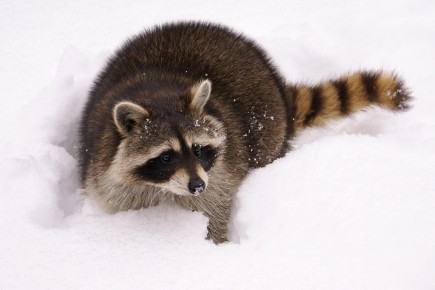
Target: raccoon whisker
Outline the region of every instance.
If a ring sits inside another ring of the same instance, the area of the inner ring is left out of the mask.
[[[155,192],[152,196],[149,203],[149,207],[150,206],[156,205],[154,203],[154,199],[161,194],[163,194],[161,193],[165,190],[162,189],[160,189],[156,191]]]

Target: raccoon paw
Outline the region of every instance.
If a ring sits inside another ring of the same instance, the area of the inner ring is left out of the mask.
[[[212,240],[214,244],[216,244],[217,245],[228,241],[226,235],[213,235],[209,230],[206,239],[207,240]]]

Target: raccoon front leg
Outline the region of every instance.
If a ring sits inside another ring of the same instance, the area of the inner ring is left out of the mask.
[[[228,224],[230,217],[233,200],[234,192],[229,188],[218,187],[213,185],[209,189],[209,190],[202,195],[194,198],[198,210],[203,212],[209,219],[207,238],[211,240],[216,244],[219,244],[227,241]]]
[[[206,239],[212,240],[215,244],[219,244],[227,241],[228,224],[231,212],[231,202],[228,204],[221,204],[218,206],[214,205],[211,209],[209,209],[203,213],[209,218],[208,231]]]
[[[230,217],[232,204],[232,194],[224,194],[220,191],[209,190],[202,195],[193,197],[179,196],[174,197],[176,202],[185,208],[191,210],[199,211],[209,218],[208,231],[206,238],[211,240],[216,244],[222,243],[227,241],[228,222]]]

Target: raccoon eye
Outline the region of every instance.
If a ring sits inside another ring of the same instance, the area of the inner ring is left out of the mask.
[[[134,169],[133,172],[137,177],[144,180],[151,181],[156,183],[165,182],[169,181],[172,175],[176,172],[178,159],[177,158],[177,152],[170,150],[162,153],[158,156],[154,158],[149,160],[144,164]]]
[[[213,165],[213,164],[217,157],[217,151],[216,149],[211,147],[212,146],[203,146],[198,144],[194,144],[192,147],[192,151],[197,158],[199,162],[205,170],[206,171],[210,170]]]
[[[173,157],[171,153],[167,152],[160,155],[160,160],[164,163],[170,163],[173,159]]]
[[[192,150],[195,156],[200,157],[201,155],[202,150],[202,146],[197,144],[195,144],[192,146]]]

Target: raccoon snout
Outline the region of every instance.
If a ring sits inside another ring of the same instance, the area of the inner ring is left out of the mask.
[[[194,178],[189,181],[188,186],[190,192],[195,195],[201,194],[205,189],[205,183],[202,179],[198,178]]]

